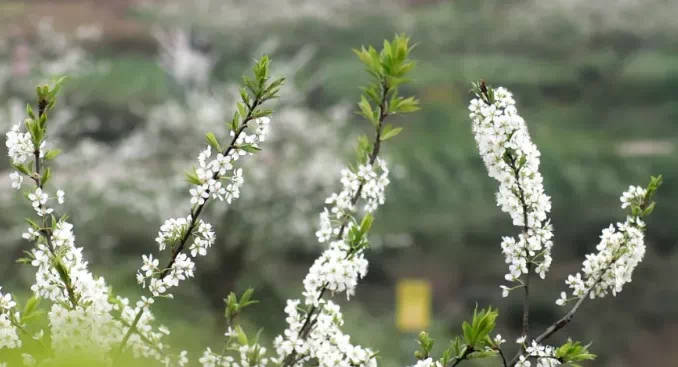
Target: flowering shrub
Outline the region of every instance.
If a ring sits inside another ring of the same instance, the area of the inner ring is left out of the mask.
[[[263,149],[270,128],[272,111],[265,104],[277,98],[285,79],[271,79],[268,56],[255,61],[251,76],[244,77],[234,115],[226,125],[228,138],[219,133],[206,133],[207,146],[198,156],[196,166],[185,175],[190,187],[190,213],[163,221],[156,238],[159,254],[143,254],[136,278],[140,287],[149,293],[134,302],[113,292],[104,279],[91,274],[81,248],[76,245],[73,226],[60,211],[65,201],[65,192],[48,187],[52,173],[50,163],[61,153],[47,141],[49,121],[63,79],[37,88],[37,106],[27,105],[25,124],[15,126],[5,135],[11,165],[10,186],[18,191],[30,186],[24,193],[35,213],[22,237],[35,245],[20,261],[36,268],[31,298],[20,308],[10,293],[0,293],[0,357],[13,365],[72,365],[73,357],[90,365],[127,365],[132,360],[169,366],[184,366],[192,364],[187,351],[177,352],[164,341],[170,330],[156,323],[152,308],[156,301],[173,298],[172,289],[196,274],[196,261],[216,245],[215,228],[202,217],[207,206],[216,201],[231,202],[239,198],[244,184],[242,161]],[[438,359],[432,356],[434,341],[424,332],[419,335],[416,366],[455,366],[468,359],[498,357],[504,366],[543,367],[578,363],[596,358],[583,343],[571,340],[560,346],[543,345],[544,341],[569,323],[584,300],[619,293],[644,255],[644,220],[654,209],[653,197],[662,180],[654,177],[646,188],[633,186],[621,196],[622,208],[629,211],[626,221],[603,230],[597,253],[586,256],[581,273],[569,276],[557,305],[575,304],[567,313],[540,334],[531,334],[529,326],[529,292],[533,273],[544,279],[552,262],[553,230],[549,220],[551,206],[539,169],[539,153],[509,91],[479,83],[474,86],[475,96],[469,107],[473,133],[490,176],[498,181],[497,204],[520,230],[518,236],[502,238],[501,249],[509,269],[500,288],[504,297],[523,289],[522,332],[517,353],[510,361],[506,356],[501,335],[492,335],[499,312],[492,308],[476,310],[471,321],[462,323],[462,336],[456,337]],[[328,245],[311,266],[304,280],[301,297],[288,300],[284,310],[287,327],[275,338],[271,352],[238,323],[238,316],[255,302],[252,290],[226,296],[224,343],[221,349],[207,345],[200,356],[192,360],[203,366],[377,366],[377,353],[368,347],[356,345],[342,329],[344,322],[340,306],[331,299],[340,292],[348,299],[355,294],[357,284],[367,273],[368,236],[377,210],[385,201],[385,192],[389,182],[389,167],[380,154],[382,145],[403,130],[386,122],[390,116],[418,110],[418,100],[398,94],[414,65],[409,56],[412,48],[407,37],[398,35],[391,41],[385,41],[382,51],[367,46],[355,51],[372,78],[360,97],[359,113],[371,124],[374,136],[358,138],[356,161],[341,170],[340,189],[325,200],[316,235],[319,243]],[[41,315],[40,301],[49,302],[47,314]],[[46,322],[44,329],[35,319]]]

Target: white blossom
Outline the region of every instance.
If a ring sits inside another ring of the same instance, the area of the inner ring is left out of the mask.
[[[540,344],[533,340],[531,345],[527,346],[525,350],[526,354],[531,358],[535,358],[537,362],[536,367],[555,367],[561,365],[560,361],[556,358],[555,353],[555,348],[551,346],[545,346]]]
[[[193,233],[194,239],[192,243],[189,248],[192,257],[196,257],[197,255],[204,256],[206,255],[207,251],[213,244],[215,240],[215,234],[212,228],[211,224],[207,223],[202,220],[199,220],[198,229]]]
[[[13,164],[22,164],[31,160],[34,156],[35,149],[29,132],[20,132],[20,124],[14,125],[10,131],[6,133],[6,146],[8,149],[8,154]]]
[[[3,294],[4,293],[0,292],[0,312],[7,312],[12,310],[16,305],[16,304],[13,300],[12,296],[8,293],[3,295]],[[1,291],[2,287],[0,287]]]
[[[45,207],[49,198],[48,194],[43,191],[39,186],[34,192],[28,194],[28,198],[31,202],[34,209],[39,216],[42,216],[50,214],[53,212],[53,209]]]
[[[351,344],[350,337],[342,332],[343,319],[339,306],[321,297],[326,291],[332,294],[345,292],[348,300],[354,293],[359,280],[367,274],[368,262],[364,255],[364,249],[352,249],[347,240],[347,234],[355,224],[352,219],[355,213],[354,199],[361,199],[365,201],[363,209],[366,213],[371,213],[384,203],[385,188],[389,183],[387,166],[383,160],[377,158],[373,164],[360,164],[355,172],[347,168],[342,170],[340,181],[343,189],[339,192],[331,194],[324,202],[330,207],[324,208],[320,215],[320,227],[316,233],[320,243],[329,242],[329,246],[313,264],[303,282],[304,286],[303,296],[306,310],[300,313],[297,308],[301,302],[297,300],[288,300],[286,309],[288,328],[274,340],[278,363],[294,353],[298,362],[294,366],[301,366],[312,360],[317,360],[318,365],[323,367],[346,366],[363,366],[370,367],[378,365],[371,349]],[[315,312],[313,325],[301,334],[308,313],[311,308]]]
[[[18,336],[16,327],[12,324],[7,313],[0,313],[0,351],[4,348],[12,349],[21,347],[21,341]]]
[[[171,248],[184,237],[192,220],[191,216],[184,218],[172,218],[168,219],[160,226],[160,230],[155,240],[158,244],[160,251],[164,251],[167,246]]]
[[[15,189],[20,190],[23,182],[23,176],[18,172],[15,171],[11,172],[9,176],[11,184],[11,187]]]
[[[530,139],[526,123],[518,113],[511,93],[503,87],[494,89],[494,100],[489,104],[480,98],[473,99],[469,106],[472,129],[482,158],[490,176],[499,182],[499,188],[496,195],[498,206],[511,216],[513,224],[524,232],[516,237],[504,237],[501,244],[502,251],[510,270],[505,277],[508,281],[518,281],[519,277],[528,272],[528,264],[536,264],[535,272],[544,279],[551,263],[552,227],[549,221],[551,206],[550,198],[544,192],[542,176],[539,171],[540,153]]]
[[[628,216],[624,222],[619,222],[604,229],[600,237],[600,241],[596,247],[597,252],[586,255],[581,272],[568,276],[566,282],[574,298],[580,298],[588,295],[591,299],[603,297],[609,293],[615,295],[622,291],[624,285],[632,280],[632,274],[637,265],[642,261],[646,250],[644,238],[645,223],[637,216]],[[626,208],[632,203],[641,203],[646,193],[646,190],[632,185],[621,197],[622,208]],[[556,302],[560,306],[567,304],[567,295],[564,291]]]

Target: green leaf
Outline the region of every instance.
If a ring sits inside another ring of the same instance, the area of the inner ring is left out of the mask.
[[[30,177],[31,173],[27,167],[23,164],[12,164],[13,167],[18,171]]]
[[[255,153],[261,150],[259,147],[251,144],[240,144],[242,145],[238,145],[237,148],[245,151],[249,153]]]
[[[46,153],[45,158],[47,160],[52,160],[54,159],[61,154],[62,151],[59,149],[51,149]]]
[[[434,344],[434,340],[424,331],[421,331],[418,336],[417,342],[419,346],[419,350],[415,351],[415,357],[419,360],[423,360],[429,358]]]
[[[50,179],[51,177],[51,168],[49,167],[47,167],[44,171],[41,178],[41,184],[45,186]]]
[[[360,114],[370,121],[376,127],[378,123],[378,119],[376,114],[373,110],[371,105],[368,101],[364,94],[363,96],[362,94],[360,102],[359,101],[358,105],[360,109]]]
[[[232,119],[229,127],[234,132],[238,130],[240,126],[240,122],[241,116],[239,112],[237,110],[234,114],[233,119]]]
[[[247,336],[243,330],[238,324],[235,328],[236,333],[237,335],[237,339],[239,343],[239,344],[243,346],[248,345],[248,340]]]
[[[210,132],[206,134],[206,140],[210,146],[211,145],[217,152],[222,152],[222,150],[221,146],[216,137],[212,132]]]
[[[247,116],[247,108],[244,103],[238,102],[236,105],[239,116],[241,116],[243,117]]]
[[[200,185],[203,183],[202,182],[197,175],[194,168],[194,170],[190,171],[185,173],[185,176],[188,182],[195,185]]]
[[[579,342],[573,342],[570,338],[568,342],[556,349],[555,356],[561,360],[565,364],[569,364],[574,366],[578,366],[577,362],[588,360],[594,360],[597,356],[589,352],[588,347],[591,345],[584,345]]]
[[[360,232],[363,236],[368,233],[371,227],[374,220],[374,217],[370,214],[366,214],[363,218],[361,222],[360,228]]]
[[[35,115],[33,111],[32,106],[29,104],[27,104],[26,108],[26,112],[28,116],[32,119],[35,119]]]
[[[383,132],[380,141],[385,141],[390,139],[398,135],[404,129],[400,127],[396,128],[393,128],[389,125],[387,125],[387,129],[386,127]]]
[[[35,222],[32,219],[28,218],[24,218],[24,220],[36,230],[40,228],[40,226]]]

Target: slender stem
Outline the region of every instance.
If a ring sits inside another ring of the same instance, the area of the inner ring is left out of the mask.
[[[502,360],[503,365],[504,367],[508,367],[508,364],[505,356],[502,349],[499,347],[497,347],[497,350]]]
[[[548,327],[534,339],[538,344],[545,340],[558,331],[563,328],[571,322],[579,308],[588,297],[597,284],[603,279],[601,275],[586,292],[583,296],[581,296],[569,312]],[[525,352],[521,348],[511,361],[510,366],[514,366],[517,362],[521,355]],[[607,268],[608,268],[617,260],[615,260],[609,264]],[[604,274],[606,270],[602,272]]]
[[[525,251],[525,256],[529,258],[529,253],[527,247],[527,237],[529,229],[528,216],[528,206],[526,202],[523,188],[520,182],[520,167],[516,167],[516,157],[509,153],[509,165],[514,174],[519,193],[519,199],[522,207],[523,215],[523,235],[526,246]],[[529,310],[530,306],[529,297],[529,292],[530,282],[533,264],[528,260],[527,267],[527,272],[523,283],[524,287],[522,325],[522,335],[527,338],[529,334]]]
[[[206,198],[204,202],[196,207],[196,208],[191,214],[191,221],[187,230],[179,244],[174,250],[171,258],[167,265],[162,272],[159,279],[164,279],[169,273],[178,256],[183,250],[187,242],[190,237],[200,215],[210,198]],[[248,112],[248,113],[240,127],[234,135],[229,145],[222,154],[226,156],[234,149],[237,140],[243,132],[248,127],[248,123],[253,119],[253,112],[261,102],[260,98],[256,98]],[[219,172],[214,172],[213,177],[215,180],[219,178]]]
[[[524,287],[523,304],[522,327],[522,335],[528,336],[529,332],[529,312],[530,310],[529,291],[531,264],[528,263],[528,272],[525,276]]]
[[[588,296],[592,289],[591,287],[587,293],[578,300],[571,310],[560,319],[551,325],[539,335],[534,339],[539,343],[549,337],[553,334],[567,325],[573,319],[575,314],[578,310],[581,305]]]
[[[467,346],[467,348],[462,355],[462,356],[455,360],[455,361],[451,366],[451,367],[455,367],[456,366],[463,361],[467,359],[470,354],[474,352],[474,351],[473,347],[469,346]]]

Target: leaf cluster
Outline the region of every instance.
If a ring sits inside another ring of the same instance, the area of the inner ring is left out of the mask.
[[[381,129],[384,118],[388,115],[413,112],[419,109],[419,101],[413,97],[403,97],[398,94],[398,87],[410,80],[406,76],[415,67],[415,62],[410,59],[410,53],[413,48],[408,37],[404,35],[396,35],[392,41],[385,40],[382,48],[379,52],[372,46],[355,49],[354,52],[365,66],[368,73],[372,76],[372,80],[367,86],[363,87],[361,97],[358,103],[358,113],[364,117],[377,129]],[[393,138],[401,132],[403,128],[395,128],[390,125],[386,125],[379,138],[381,142]]]
[[[348,233],[347,242],[350,247],[349,254],[351,255],[359,252],[368,247],[369,245],[367,237],[368,233],[371,228],[374,218],[371,214],[366,214],[361,221],[359,225],[355,225],[350,228]]]
[[[224,300],[225,304],[225,317],[227,321],[228,325],[233,325],[235,320],[244,309],[249,306],[259,303],[259,301],[252,298],[254,292],[254,288],[249,288],[238,298],[234,292],[230,292]]]
[[[638,216],[642,218],[649,216],[654,210],[656,203],[653,199],[658,189],[663,183],[663,178],[662,174],[657,176],[651,176],[650,181],[646,188],[646,192],[645,196],[638,201],[632,202],[630,206],[631,214],[634,216]]]
[[[594,360],[596,357],[596,355],[589,352],[588,347],[591,345],[584,345],[579,342],[578,341],[574,342],[570,339],[568,342],[556,349],[555,356],[564,364],[568,364],[574,367],[582,367],[578,362],[589,360]]]

